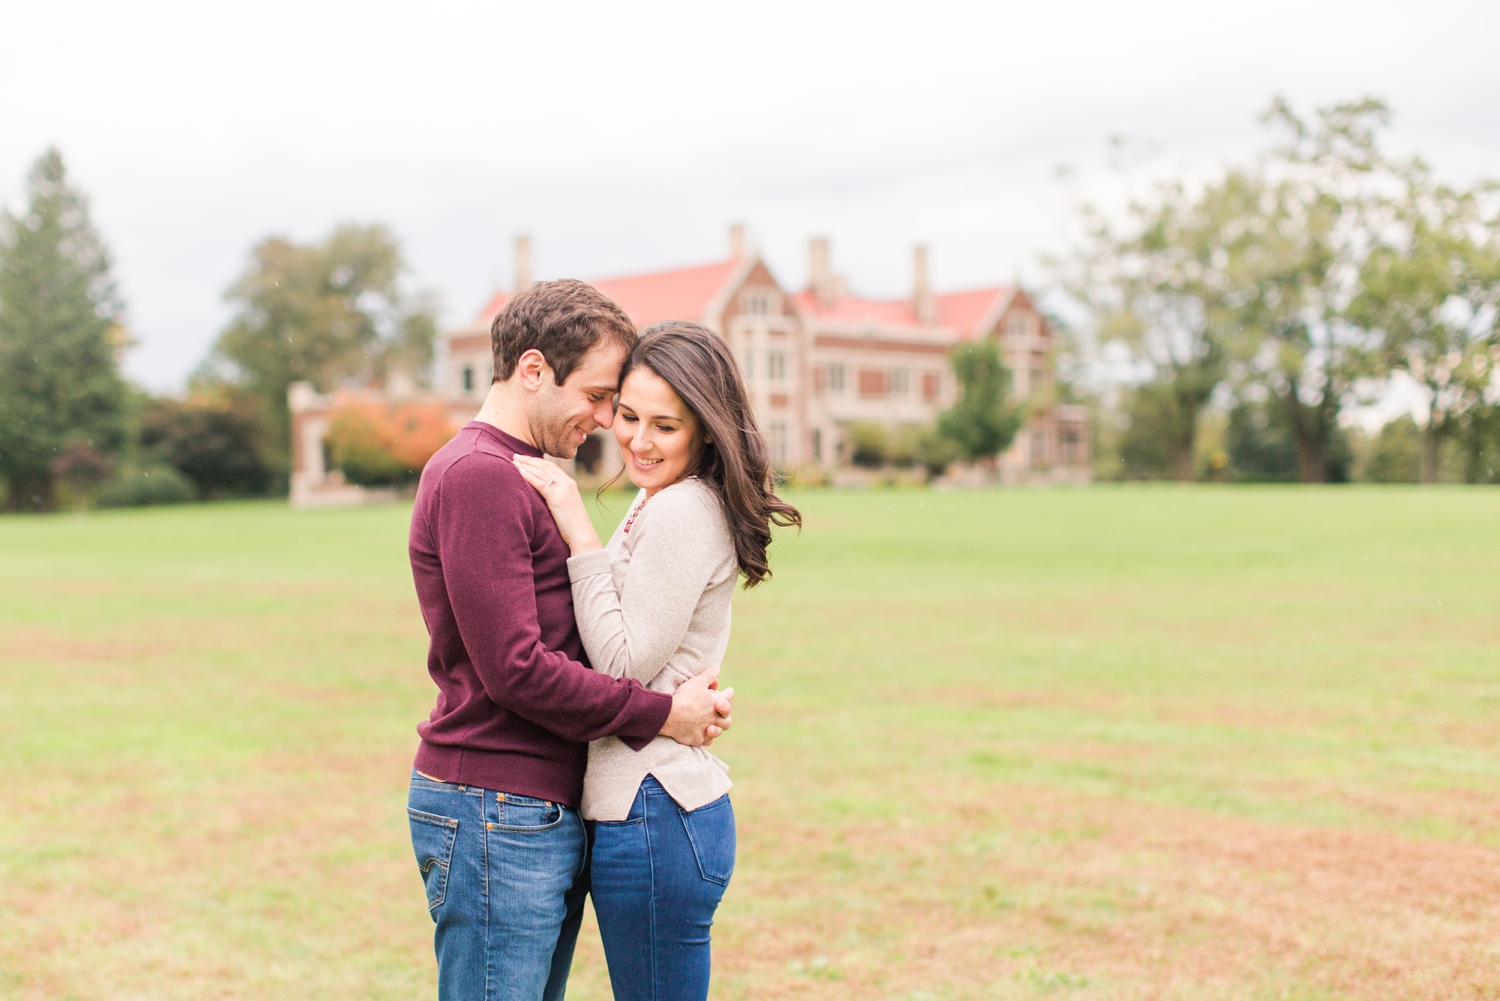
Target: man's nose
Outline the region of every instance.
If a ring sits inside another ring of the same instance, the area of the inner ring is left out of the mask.
[[[596,409],[593,415],[593,419],[598,426],[606,429],[611,428],[615,417],[613,405],[611,401],[606,401],[602,406]]]

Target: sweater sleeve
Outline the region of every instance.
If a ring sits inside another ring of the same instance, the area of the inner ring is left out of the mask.
[[[646,685],[659,674],[686,635],[701,596],[726,558],[723,518],[698,488],[666,488],[653,498],[645,519],[638,520],[633,529],[638,532],[623,583],[617,592],[607,551],[600,550],[573,557],[568,564],[579,631],[594,669],[611,677],[634,679]]]
[[[608,735],[649,738],[658,733],[671,710],[671,698],[644,689],[638,682],[609,677],[542,645],[531,556],[536,512],[526,501],[530,490],[511,463],[473,454],[454,464],[445,474],[434,516],[442,553],[444,581],[464,646],[490,700],[566,739],[587,741]]]

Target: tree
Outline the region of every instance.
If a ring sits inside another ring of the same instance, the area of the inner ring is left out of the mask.
[[[938,416],[938,432],[955,445],[960,456],[970,461],[986,461],[993,464],[1000,453],[1010,446],[1023,421],[1021,409],[1007,403],[1010,386],[1010,374],[1002,362],[999,343],[993,339],[977,342],[963,342],[953,348],[950,361],[960,385],[960,393],[953,406]]]
[[[382,384],[391,373],[402,371],[422,383],[431,362],[436,308],[428,295],[407,295],[400,282],[405,269],[397,242],[383,226],[340,225],[325,241],[302,246],[282,237],[267,238],[253,248],[247,269],[225,295],[239,310],[218,340],[204,372],[236,382],[262,400],[272,457],[283,468],[289,463],[289,418],[286,396],[290,383],[306,379],[325,392],[347,383]]]
[[[1147,197],[1130,202],[1123,226],[1114,225],[1097,210],[1085,205],[1083,215],[1088,232],[1084,247],[1069,260],[1053,264],[1063,275],[1064,286],[1093,314],[1096,340],[1102,345],[1120,343],[1162,390],[1150,394],[1153,412],[1159,420],[1162,449],[1175,476],[1191,480],[1199,416],[1226,375],[1230,359],[1243,348],[1234,283],[1226,269],[1252,233],[1229,222],[1249,216],[1261,193],[1253,176],[1233,171],[1195,195],[1180,181],[1158,183]]]
[[[1347,434],[1337,424],[1321,439],[1319,455],[1324,465],[1317,472],[1315,480],[1311,480],[1303,466],[1303,457],[1292,422],[1294,412],[1274,397],[1263,402],[1242,401],[1229,412],[1225,434],[1225,445],[1231,478],[1238,481],[1259,482],[1345,482],[1349,481],[1352,456]]]
[[[1348,321],[1344,312],[1357,291],[1360,263],[1368,248],[1368,215],[1372,188],[1385,178],[1385,162],[1376,145],[1376,131],[1389,123],[1389,112],[1382,103],[1368,98],[1318,111],[1314,126],[1300,119],[1283,99],[1275,101],[1263,120],[1281,126],[1289,137],[1247,182],[1255,196],[1245,201],[1246,217],[1225,222],[1246,236],[1228,242],[1234,253],[1224,269],[1236,291],[1231,300],[1247,356],[1243,380],[1265,386],[1276,413],[1274,423],[1289,430],[1298,480],[1324,483],[1341,464],[1332,453],[1343,446],[1337,418],[1360,379],[1379,371],[1365,331]]]
[[[1415,159],[1402,170],[1400,193],[1385,203],[1389,213],[1361,270],[1361,289],[1348,310],[1349,317],[1377,336],[1386,369],[1405,372],[1423,391],[1428,412],[1421,436],[1420,481],[1437,483],[1443,441],[1469,427],[1481,434],[1486,421],[1470,419],[1492,400],[1500,352],[1500,222],[1489,203],[1490,186],[1461,190],[1436,183],[1424,163]]]
[[[90,220],[86,197],[69,183],[62,155],[51,147],[37,159],[27,177],[28,205],[22,216],[0,213],[0,476],[6,483],[5,507],[44,510],[54,507],[56,479],[53,463],[76,441],[105,457],[119,451],[125,442],[127,387],[118,371],[117,352],[127,343],[122,324],[123,309],[111,276],[110,254]]]

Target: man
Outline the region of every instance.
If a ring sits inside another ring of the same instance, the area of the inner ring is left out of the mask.
[[[635,338],[634,326],[615,304],[581,281],[536,283],[512,299],[491,326],[495,379],[479,415],[429,461],[420,478],[408,548],[419,601],[430,638],[428,670],[439,689],[435,710],[422,725],[409,796],[410,830],[433,918],[441,1001],[548,1001],[562,999],[588,887],[588,838],[578,809],[589,741],[612,733],[639,747],[660,733],[692,746],[706,744],[729,726],[730,692],[715,692],[717,668],[685,683],[671,696],[591,671],[574,621],[565,545],[542,498],[519,476],[512,455],[572,457],[591,430],[611,426],[620,368]]]

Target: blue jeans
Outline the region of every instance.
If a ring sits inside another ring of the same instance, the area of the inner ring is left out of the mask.
[[[683,810],[652,776],[645,777],[625,822],[595,822],[592,858],[592,892],[615,1001],[705,1001],[710,981],[710,932],[713,916],[733,872],[736,853],[736,834],[733,810],[727,795],[693,811]]]
[[[413,845],[435,928],[439,1001],[562,1001],[589,885],[587,831],[578,813],[561,805],[530,797],[431,780],[413,773],[409,792],[408,813]]]

